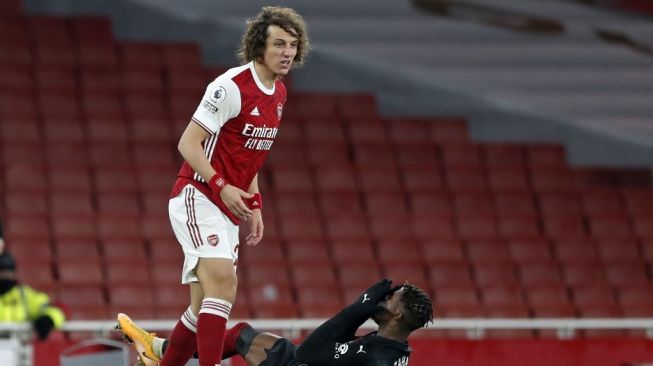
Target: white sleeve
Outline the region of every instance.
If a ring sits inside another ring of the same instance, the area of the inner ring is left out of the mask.
[[[235,117],[240,113],[241,103],[241,99],[240,92],[236,84],[229,78],[221,76],[208,85],[203,97],[193,116],[193,120],[210,133],[215,134],[230,119]]]

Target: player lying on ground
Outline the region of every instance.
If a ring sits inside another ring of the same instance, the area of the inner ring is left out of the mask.
[[[229,330],[224,340],[222,358],[226,359],[236,355],[242,356],[250,366],[297,366],[304,365],[317,366],[340,365],[372,366],[385,365],[408,365],[408,359],[411,351],[406,340],[412,331],[423,327],[433,320],[433,309],[431,300],[424,291],[410,284],[405,284],[392,288],[390,280],[385,279],[378,282],[365,291],[356,301],[317,328],[298,346],[286,339],[273,334],[260,332],[246,323],[239,323]],[[139,365],[157,365],[167,346],[167,340],[155,336],[138,327],[124,314],[118,314],[118,325],[127,340],[132,341],[139,354]],[[379,325],[378,330],[360,337],[354,336],[357,329],[371,317]]]

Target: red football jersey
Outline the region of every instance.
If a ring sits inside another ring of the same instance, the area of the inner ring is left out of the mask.
[[[245,65],[233,68],[216,78],[207,88],[203,98],[191,119],[211,134],[203,143],[204,151],[213,168],[223,176],[230,184],[247,192],[254,177],[262,166],[277,135],[284,104],[287,96],[285,86],[278,79],[272,89],[267,89],[260,81],[255,71],[253,61]],[[214,201],[209,186],[193,169],[188,163],[184,162],[180,170],[172,191],[171,197],[177,196],[186,184],[191,184],[211,199],[230,219],[235,225],[240,221],[229,211],[220,199]]]

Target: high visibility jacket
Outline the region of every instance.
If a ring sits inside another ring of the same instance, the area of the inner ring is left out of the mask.
[[[0,322],[30,322],[34,321],[43,315],[47,315],[53,322],[55,329],[61,328],[65,320],[65,316],[62,310],[50,304],[49,296],[42,292],[37,291],[26,285],[17,285],[6,293],[0,296]]]

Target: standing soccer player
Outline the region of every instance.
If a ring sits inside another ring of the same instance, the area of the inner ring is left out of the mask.
[[[178,147],[185,160],[173,188],[169,205],[169,214],[173,230],[182,247],[185,257],[181,283],[190,285],[191,303],[172,332],[168,349],[161,361],[160,366],[184,366],[197,349],[201,366],[213,366],[220,363],[226,322],[235,299],[237,286],[236,266],[238,257],[238,227],[240,220],[247,221],[250,231],[246,238],[246,245],[256,245],[263,236],[262,201],[257,182],[257,174],[267,156],[277,134],[287,94],[281,79],[292,67],[303,64],[308,51],[309,43],[303,18],[292,9],[279,7],[263,7],[255,19],[249,21],[241,43],[239,54],[244,64],[229,70],[210,83],[188,126],[181,136]],[[159,360],[149,349],[138,350],[144,364],[153,364]]]

